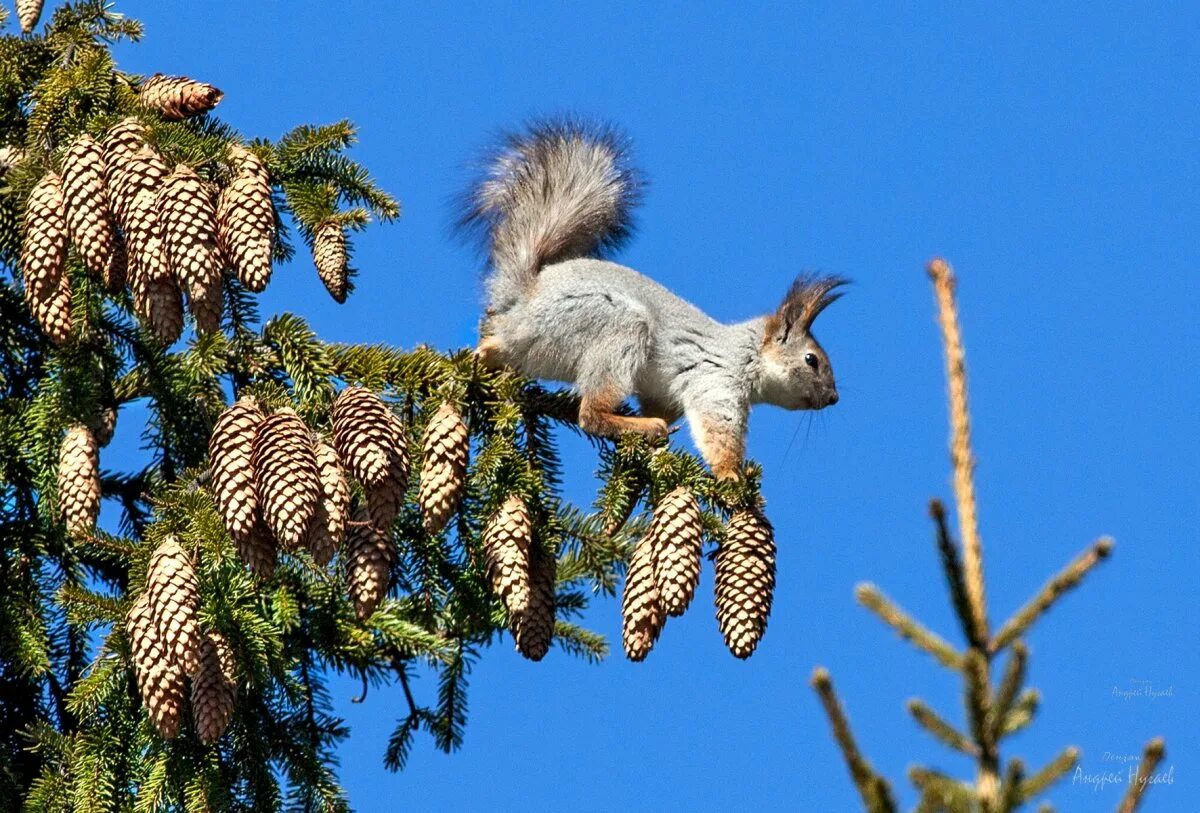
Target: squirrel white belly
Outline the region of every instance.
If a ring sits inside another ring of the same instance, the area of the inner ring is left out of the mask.
[[[751,404],[768,403],[790,409],[820,409],[838,402],[832,366],[810,329],[817,315],[840,296],[843,278],[802,275],[793,282],[781,304],[768,314],[741,323],[721,324],[655,281],[634,270],[598,257],[617,247],[631,232],[630,213],[643,187],[627,160],[625,142],[610,130],[568,121],[536,124],[523,134],[512,136],[488,164],[488,175],[471,190],[464,225],[483,228],[489,241],[488,316],[477,354],[489,366],[510,366],[530,377],[568,382],[580,393],[579,425],[587,432],[612,438],[629,431],[659,437],[667,434],[668,424],[685,415],[698,448],[717,478],[737,478],[743,462],[748,414]],[[617,415],[621,403],[634,395],[640,400],[641,416]]]

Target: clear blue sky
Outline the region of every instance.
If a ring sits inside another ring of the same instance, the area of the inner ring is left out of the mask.
[[[466,745],[448,758],[420,740],[407,773],[388,774],[380,764],[387,734],[404,705],[398,692],[379,691],[352,707],[353,682],[335,684],[339,708],[353,728],[341,771],[358,809],[855,810],[858,803],[806,678],[816,663],[831,668],[866,753],[912,803],[905,766],[922,762],[966,777],[970,764],[934,743],[906,717],[904,699],[919,694],[955,722],[963,719],[958,682],[854,604],[853,585],[868,579],[957,643],[924,509],[930,496],[949,497],[943,374],[925,261],[942,253],[957,267],[972,384],[983,533],[993,618],[1002,619],[1099,534],[1116,537],[1116,554],[1032,634],[1032,682],[1045,696],[1039,721],[1007,747],[1038,767],[1069,742],[1082,746],[1085,770],[1125,770],[1112,756],[1136,753],[1151,736],[1165,734],[1176,784],[1154,789],[1146,811],[1191,810],[1200,784],[1198,590],[1200,231],[1197,80],[1200,7],[1195,4],[920,4],[882,11],[867,4],[415,3],[142,3],[119,6],[147,23],[146,43],[117,51],[124,69],[189,73],[227,92],[218,112],[248,135],[277,136],[296,124],[350,117],[362,127],[356,154],[406,206],[404,219],[358,239],[359,293],[340,308],[327,298],[306,260],[280,271],[263,301],[265,311],[299,310],[326,339],[458,347],[473,342],[480,297],[476,256],[448,238],[449,199],[464,178],[463,165],[493,130],[542,112],[573,111],[610,119],[628,131],[651,184],[637,237],[621,257],[722,319],[742,319],[773,305],[794,273],[811,268],[854,277],[854,290],[821,318],[818,331],[843,382],[841,402],[812,421],[763,406],[752,416],[750,453],[764,464],[768,511],[779,532],[779,584],[770,629],[756,657],[743,664],[725,652],[711,612],[711,574],[687,617],[672,621],[647,663],[591,666],[555,651],[541,665],[523,662],[504,641],[474,669]],[[1066,782],[1050,796],[1061,811],[1113,810],[1119,790],[1092,791]],[[594,494],[593,459],[583,443],[568,442],[568,495],[588,503]],[[587,621],[618,642],[619,605],[601,600]],[[1138,679],[1175,694],[1155,699],[1114,697]]]

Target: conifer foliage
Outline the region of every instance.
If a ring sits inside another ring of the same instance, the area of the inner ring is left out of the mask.
[[[657,530],[632,578],[662,601],[655,624],[686,607],[695,588],[702,547],[719,550],[730,514],[760,510],[755,466],[739,482],[715,482],[695,457],[636,438],[598,444],[603,487],[590,514],[562,502],[555,434],[576,429],[577,400],[477,364],[472,354],[324,343],[294,314],[260,321],[255,296],[303,243],[323,283],[340,303],[350,294],[351,236],[372,220],[393,221],[400,208],[346,152],[356,136],[350,123],[299,127],[276,140],[248,140],[212,114],[221,91],[186,77],[127,75],[111,60],[110,43],[141,38],[141,27],[98,0],[56,7],[36,31],[40,3],[21,3],[21,24],[33,33],[0,37],[0,723],[0,808],[31,810],[347,810],[336,774],[336,749],[347,729],[332,713],[326,682],[335,674],[403,686],[405,702],[383,756],[388,767],[401,768],[420,732],[448,752],[463,741],[470,664],[509,634],[521,655],[536,662],[556,648],[595,661],[608,654],[605,640],[575,623],[593,594],[616,594],[626,559],[650,524],[636,506],[655,512]],[[104,447],[115,432],[125,448],[141,439],[143,457],[131,470],[114,470]],[[436,684],[425,697],[412,683],[418,675]]]

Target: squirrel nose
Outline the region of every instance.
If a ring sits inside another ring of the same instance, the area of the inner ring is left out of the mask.
[[[832,391],[828,396],[827,403],[828,401],[828,405],[833,405],[837,403],[839,399],[839,395],[836,391]]]

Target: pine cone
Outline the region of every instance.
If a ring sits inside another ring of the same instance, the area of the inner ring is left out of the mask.
[[[444,401],[426,425],[419,495],[424,527],[430,534],[440,532],[457,507],[465,484],[469,449],[469,434],[466,426],[454,405]]]
[[[334,445],[344,465],[364,486],[376,486],[386,484],[402,472],[406,481],[408,462],[403,427],[380,398],[374,393],[362,387],[352,386],[344,389],[334,401],[331,411]]]
[[[653,523],[647,534],[652,539],[654,554],[654,576],[663,609],[671,616],[681,616],[692,600],[700,575],[702,547],[702,519],[700,509],[691,492],[685,487],[679,487],[664,497],[656,507]]]
[[[71,534],[84,534],[94,529],[100,506],[101,490],[99,474],[98,445],[93,434],[86,426],[76,424],[68,430],[60,447],[58,474],[58,496],[63,520]]]
[[[156,623],[166,651],[176,664],[189,676],[195,675],[200,667],[200,652],[201,636],[198,619],[199,605],[199,585],[193,561],[174,536],[168,536],[152,554],[147,575],[147,587]]]
[[[526,609],[531,599],[530,549],[533,530],[528,508],[523,500],[517,495],[510,495],[495,514],[491,517],[483,532],[483,544],[487,568],[493,591],[502,601],[511,619]]]
[[[243,535],[233,537],[234,544],[241,558],[255,575],[263,579],[268,579],[273,575],[277,562],[277,552],[276,541],[260,517],[254,516],[255,521],[248,532]]]
[[[142,592],[127,615],[126,628],[130,644],[132,661],[141,697],[153,724],[163,738],[172,739],[179,734],[185,681],[182,669],[169,657],[155,621],[148,593]]]
[[[217,207],[217,235],[221,252],[240,280],[250,291],[259,292],[266,288],[272,272],[271,255],[275,232],[275,213],[265,168],[254,154],[240,147],[231,151],[240,161],[240,165],[231,183],[220,192]]]
[[[58,175],[48,172],[37,182],[28,199],[24,221],[25,234],[22,246],[21,261],[24,276],[26,297],[34,314],[42,329],[55,343],[62,344],[69,339],[71,323],[70,308],[71,289],[65,270],[68,234],[62,183]]]
[[[114,231],[113,236],[112,250],[109,255],[108,261],[102,270],[101,275],[105,288],[109,294],[115,296],[119,295],[126,286],[128,275],[128,262],[127,249],[124,238],[119,233]]]
[[[115,431],[117,416],[117,408],[112,406],[107,406],[99,409],[97,413],[89,423],[89,428],[94,434],[98,447],[107,446],[111,440]]]
[[[179,120],[207,112],[217,105],[223,96],[222,92],[213,86],[181,76],[166,76],[162,74],[156,74],[142,82],[138,90],[140,100],[145,107],[156,111],[168,120]]]
[[[658,639],[666,620],[654,576],[654,542],[648,533],[638,543],[628,563],[622,605],[623,627],[623,645],[628,658],[636,662],[644,660]]]
[[[291,407],[281,409],[260,424],[256,434],[252,456],[256,490],[260,510],[275,538],[285,549],[295,549],[304,542],[321,496],[321,485],[309,428]]]
[[[216,243],[216,215],[210,187],[187,165],[179,163],[163,183],[157,194],[156,205],[158,220],[166,247],[169,267],[183,289],[193,295],[220,280],[221,262]]]
[[[531,545],[529,564],[529,597],[525,608],[511,617],[511,629],[518,649],[524,657],[534,661],[540,661],[548,651],[554,635],[556,604],[556,557],[550,552],[546,551],[539,545]]]
[[[725,540],[717,552],[715,563],[717,620],[728,647],[736,657],[744,659],[751,655],[765,632],[772,603],[775,580],[775,546],[772,527],[763,514],[755,510],[744,510],[736,513],[730,520]]]
[[[102,147],[92,138],[85,134],[77,137],[65,153],[63,161],[63,185],[68,233],[89,272],[100,278],[107,278],[110,273],[115,236],[104,183],[104,164]]]
[[[17,15],[20,26],[23,33],[27,34],[31,33],[36,26],[40,18],[45,0],[16,0],[15,5]]]
[[[229,534],[235,540],[248,538],[257,523],[258,504],[251,461],[256,433],[265,417],[256,400],[251,397],[243,397],[224,411],[216,421],[208,444],[213,494]]]
[[[324,567],[330,561],[345,536],[345,526],[349,508],[350,496],[349,487],[334,449],[322,440],[314,439],[314,448],[321,484],[322,498],[319,503],[316,515],[310,528],[306,544],[316,562]]]
[[[164,342],[170,344],[179,338],[183,327],[182,301],[178,284],[170,269],[163,234],[156,211],[157,191],[166,173],[165,162],[148,148],[143,148],[126,162],[120,181],[123,192],[114,193],[114,199],[120,201],[132,197],[125,211],[125,229],[129,259],[129,278],[135,309],[143,325]]]
[[[354,515],[355,522],[347,531],[346,567],[349,595],[354,604],[357,617],[362,621],[371,616],[388,591],[391,567],[396,553],[391,536],[374,525],[364,507],[360,505]]]
[[[214,280],[202,286],[193,285],[189,290],[188,297],[188,308],[194,319],[197,335],[206,335],[220,331],[224,300],[224,290],[221,277],[217,276]]]
[[[201,665],[192,682],[191,693],[192,714],[200,741],[207,746],[216,742],[227,728],[232,717],[236,700],[235,672],[232,652],[225,638],[217,632],[209,632],[203,639],[200,653]]]
[[[6,173],[17,164],[24,160],[25,155],[24,151],[21,147],[12,145],[0,146],[0,174]]]
[[[105,175],[104,179],[109,205],[118,225],[123,229],[127,229],[126,214],[128,207],[133,201],[131,196],[125,196],[123,188],[127,182],[126,174],[135,156],[146,146],[145,137],[145,128],[137,118],[131,116],[122,120],[109,129],[102,144]]]
[[[319,277],[334,300],[339,303],[344,303],[351,288],[349,277],[347,238],[344,228],[336,221],[326,221],[318,226],[314,232],[313,249],[314,261]]]

